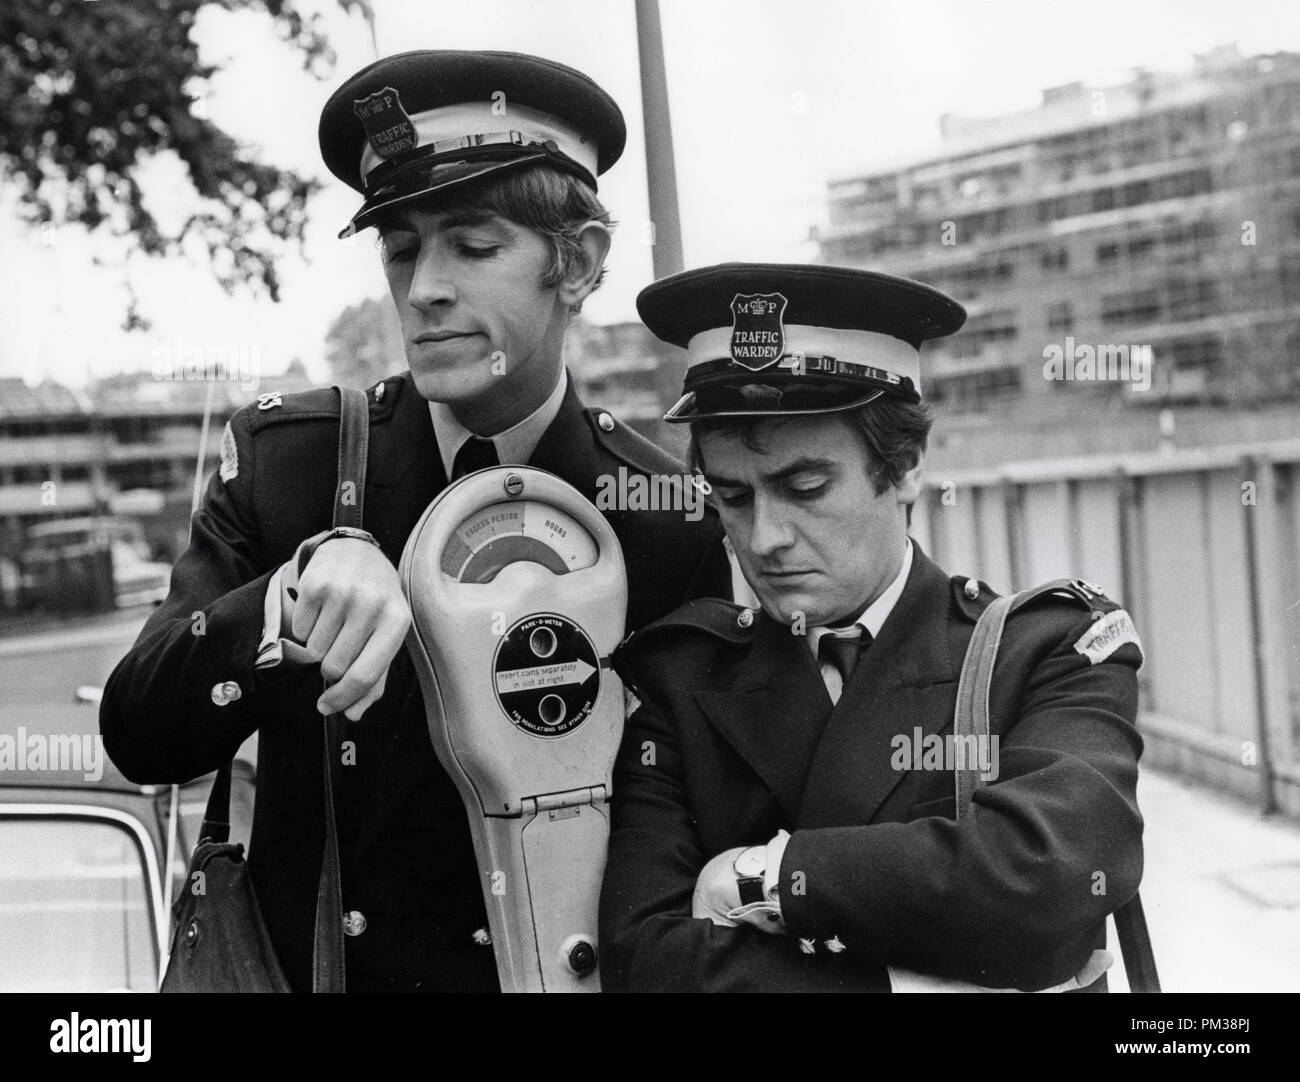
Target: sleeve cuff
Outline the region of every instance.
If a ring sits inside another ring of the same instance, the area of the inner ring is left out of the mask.
[[[764,880],[764,894],[766,898],[779,903],[780,897],[779,891],[780,885],[781,864],[790,835],[788,831],[783,829],[766,845]]]
[[[262,670],[274,668],[286,661],[296,664],[309,664],[313,660],[304,647],[285,634],[284,577],[289,564],[281,566],[268,581],[263,610],[264,617],[262,638],[259,644],[255,665],[255,669]]]

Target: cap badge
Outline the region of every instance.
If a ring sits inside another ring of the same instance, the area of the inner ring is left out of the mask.
[[[416,147],[418,142],[417,134],[410,117],[403,107],[397,89],[386,87],[362,99],[354,101],[354,112],[364,126],[370,146],[379,157],[387,159]]]
[[[764,294],[736,294],[731,303],[733,326],[730,343],[731,360],[752,371],[758,371],[775,363],[785,353],[785,339],[783,316],[788,302],[784,295],[777,293]]]

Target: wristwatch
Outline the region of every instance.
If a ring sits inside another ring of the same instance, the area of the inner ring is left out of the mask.
[[[299,575],[304,571],[309,561],[317,549],[329,539],[344,538],[364,541],[381,549],[379,542],[372,534],[362,529],[344,526],[337,526],[308,539],[301,544],[298,551],[296,565]]]
[[[739,853],[733,861],[733,867],[736,877],[739,898],[742,905],[767,901],[764,889],[764,879],[766,867],[766,845],[757,845],[748,848]]]

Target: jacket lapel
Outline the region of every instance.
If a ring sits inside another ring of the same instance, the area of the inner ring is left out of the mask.
[[[363,524],[380,542],[383,550],[396,567],[409,537],[421,515],[448,483],[440,458],[427,401],[421,397],[408,372],[400,381],[397,401],[387,424],[372,426],[367,468],[366,501],[363,510]],[[437,762],[431,743],[412,664],[404,649],[391,666],[383,706],[394,718],[388,737],[374,752],[382,757],[376,776],[383,779],[382,791],[370,792],[371,803],[354,826],[349,848],[353,858],[361,856],[404,803],[412,786],[436,776]]]
[[[587,499],[595,500],[600,461],[593,438],[584,415],[584,407],[576,392],[573,379],[570,374],[564,397],[556,417],[547,428],[529,460],[529,465],[555,474],[579,490]]]
[[[380,542],[385,552],[396,565],[411,531],[431,501],[448,483],[437,447],[427,401],[421,397],[408,372],[393,388],[398,398],[387,424],[372,426],[366,478],[367,499],[363,509],[365,526]]]
[[[791,630],[760,612],[754,646],[737,668],[729,689],[695,693],[696,703],[721,735],[773,793],[791,825],[795,820],[808,775],[808,766],[832,705],[818,668],[803,638],[792,634]]]
[[[894,769],[895,737],[902,733],[912,745],[919,729],[922,736],[942,731],[951,721],[951,699],[960,667],[953,664],[949,630],[951,605],[949,579],[914,543],[913,565],[902,595],[846,686],[827,723],[812,761],[798,825],[808,827],[870,822],[887,797],[904,777],[905,771]]]

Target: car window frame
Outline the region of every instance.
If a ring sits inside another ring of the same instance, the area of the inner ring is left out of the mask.
[[[93,804],[57,801],[24,803],[16,802],[0,804],[0,820],[15,819],[50,819],[112,822],[126,829],[142,858],[146,877],[152,933],[155,991],[160,986],[168,951],[167,935],[171,921],[164,919],[161,873],[154,840],[146,824],[135,815],[122,809]]]

